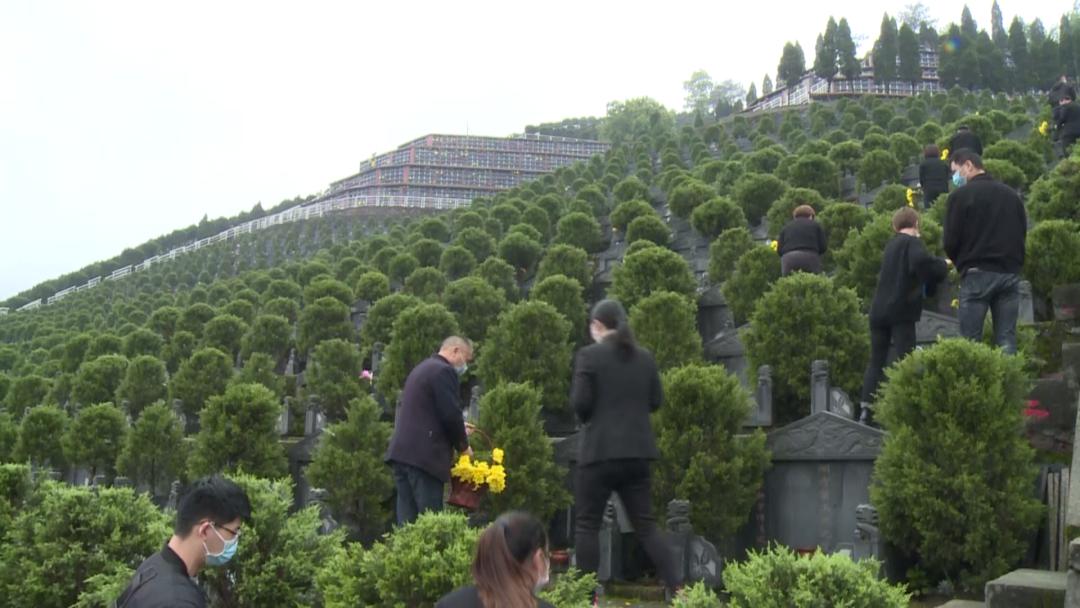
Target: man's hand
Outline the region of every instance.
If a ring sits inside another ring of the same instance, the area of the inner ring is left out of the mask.
[[[476,429],[475,425],[466,422],[465,425],[466,434],[467,436],[471,436],[471,435]]]

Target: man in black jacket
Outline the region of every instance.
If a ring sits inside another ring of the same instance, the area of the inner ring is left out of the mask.
[[[890,344],[895,347],[895,359],[899,360],[914,350],[916,341],[915,325],[921,316],[923,296],[931,294],[948,273],[946,261],[931,255],[920,238],[918,213],[910,207],[903,207],[894,214],[892,224],[895,234],[886,246],[870,311],[871,355],[864,377],[861,398],[862,410],[859,421],[871,423],[871,409],[875,394],[882,379]]]
[[[413,522],[423,511],[438,511],[442,509],[444,486],[449,481],[453,449],[471,456],[459,393],[460,385],[459,378],[465,371],[473,353],[472,344],[466,338],[451,336],[443,342],[438,353],[418,364],[407,376],[396,415],[394,430],[385,459],[393,468],[397,495],[396,511],[398,526]]]
[[[196,480],[179,501],[174,528],[174,534],[162,550],[148,558],[139,566],[127,587],[116,602],[117,608],[201,608],[206,606],[206,598],[193,579],[205,566],[222,566],[235,555],[242,521],[250,518],[251,510],[249,499],[241,488],[233,482],[218,476]]]
[[[1067,93],[1059,101],[1059,105],[1054,108],[1052,116],[1057,137],[1061,144],[1061,156],[1068,156],[1071,148],[1080,136],[1080,106],[1075,101],[1074,97]]]
[[[959,151],[966,149],[972,151],[981,156],[983,152],[983,147],[980,138],[966,125],[960,125],[955,133],[949,141],[950,158]]]
[[[952,156],[953,181],[958,187],[948,198],[944,229],[944,246],[946,253],[961,275],[959,317],[961,334],[970,340],[981,341],[984,321],[988,310],[992,313],[995,343],[1010,355],[1016,353],[1016,327],[1019,311],[1019,283],[1024,261],[1027,219],[1022,201],[1012,188],[994,179],[985,172],[981,157],[973,152],[963,150]]]

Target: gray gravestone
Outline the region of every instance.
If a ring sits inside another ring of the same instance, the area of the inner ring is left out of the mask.
[[[813,360],[811,367],[811,381],[810,385],[811,403],[811,414],[828,411],[829,409],[829,366],[827,361],[823,360]]]
[[[1078,490],[1069,492],[1066,515],[1066,525],[1074,527],[1080,526],[1080,450],[1073,449],[1070,471],[1070,488],[1078,488]],[[1076,422],[1073,428],[1080,428],[1080,405],[1078,405],[1078,410]]]
[[[771,367],[767,365],[759,366],[757,384],[754,395],[754,408],[746,425],[754,427],[762,427],[773,426],[773,415]]]

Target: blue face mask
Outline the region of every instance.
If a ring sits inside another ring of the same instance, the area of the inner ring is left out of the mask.
[[[952,182],[954,186],[959,188],[963,186],[967,183],[967,179],[957,171],[952,174]]]
[[[238,545],[238,536],[232,539],[227,541],[219,534],[212,524],[211,528],[218,537],[223,543],[223,548],[221,552],[216,554],[210,553],[204,542],[204,550],[206,550],[206,563],[210,566],[222,566],[229,562],[236,554]]]
[[[463,363],[462,365],[454,368],[458,375],[461,376],[465,374],[468,369],[468,365],[467,363]]]

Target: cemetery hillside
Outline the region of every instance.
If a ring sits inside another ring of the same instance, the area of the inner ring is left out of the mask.
[[[522,509],[540,518],[548,532],[552,578],[539,596],[559,608],[586,608],[598,584],[606,590],[598,605],[663,606],[659,574],[635,535],[623,503],[609,505],[600,534],[600,568],[587,574],[576,567],[574,482],[584,434],[570,394],[577,352],[589,345],[591,308],[606,297],[620,301],[637,342],[653,354],[664,402],[650,417],[659,456],[652,464],[652,508],[684,584],[675,606],[811,607],[1007,606],[1080,605],[1080,490],[1071,493],[1080,378],[1080,147],[1068,148],[1047,96],[1063,74],[1074,88],[1080,75],[1080,13],[1065,13],[1059,23],[1002,21],[996,2],[994,14],[933,27],[913,14],[885,16],[866,56],[857,56],[848,21],[829,19],[811,50],[791,42],[780,53],[778,72],[745,87],[695,72],[686,83],[686,106],[674,111],[647,97],[610,102],[605,115],[532,125],[510,138],[401,133],[404,144],[315,195],[184,228],[14,295],[0,313],[0,607],[105,608],[123,592],[138,565],[167,542],[184,487],[204,475],[223,474],[245,490],[253,507],[232,562],[197,576],[211,607],[431,607],[452,589],[468,584],[480,532],[501,514]],[[898,209],[918,210],[918,238],[930,256],[945,257],[951,182],[928,191],[919,172],[927,157],[945,160],[961,125],[979,138],[986,172],[1022,200],[1027,220],[1015,355],[997,346],[989,317],[981,342],[960,337],[961,272],[951,264],[943,281],[924,295],[911,353],[890,360],[872,400],[861,396],[872,347],[870,314]],[[397,527],[394,472],[384,461],[408,373],[455,334],[473,340],[476,355],[460,378],[463,415],[472,426],[472,459],[454,472],[486,486],[473,510],[452,506]],[[826,243],[818,272],[784,272],[785,225],[807,204]]]

